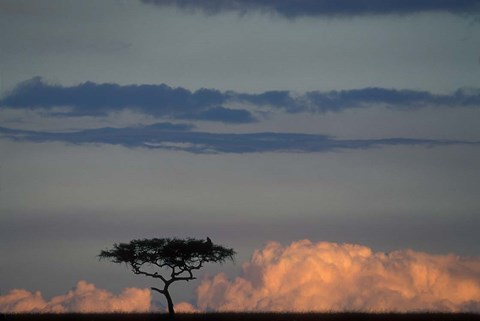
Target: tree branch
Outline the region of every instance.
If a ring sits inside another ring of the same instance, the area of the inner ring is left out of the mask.
[[[156,291],[162,294],[165,294],[165,291],[163,290],[157,289],[159,288],[151,287],[151,291],[152,290]]]
[[[190,276],[188,277],[175,277],[168,281],[176,282],[174,281],[182,281],[180,280],[188,281],[197,279],[196,277]]]
[[[160,268],[164,268],[164,267],[168,265],[165,263],[161,263],[161,264],[156,262],[152,262],[152,264]]]
[[[134,273],[134,274],[138,274],[148,276],[153,278],[157,278],[161,279],[164,283],[167,283],[167,281],[162,275],[157,272],[152,273],[141,270],[140,267],[133,263],[131,263],[132,269]]]

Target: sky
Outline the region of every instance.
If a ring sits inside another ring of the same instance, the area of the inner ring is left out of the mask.
[[[205,266],[195,282],[175,284],[171,291],[178,310],[191,311],[220,310],[286,311],[399,310],[480,311],[480,114],[480,2],[473,0],[418,1],[342,0],[205,0],[84,0],[0,0],[0,275],[0,312],[41,311],[67,312],[164,310],[163,298],[149,289],[156,281],[134,275],[124,266],[97,260],[98,253],[115,243],[150,237],[207,237],[238,252],[235,263]]]

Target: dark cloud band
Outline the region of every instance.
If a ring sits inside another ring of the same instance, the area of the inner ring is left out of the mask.
[[[182,9],[192,10],[199,9],[207,13],[218,13],[222,11],[235,11],[243,13],[251,11],[273,12],[285,17],[292,18],[300,16],[345,16],[368,15],[397,14],[410,14],[420,12],[432,12],[469,13],[478,13],[480,10],[478,1],[474,0],[363,0],[204,0],[200,1],[196,0],[141,0],[142,2],[162,6],[175,6]]]
[[[247,153],[280,152],[308,153],[332,151],[340,149],[365,149],[380,146],[391,146],[400,145],[411,146],[415,145],[430,146],[460,144],[470,144],[480,145],[480,142],[437,140],[413,139],[399,138],[360,140],[338,140],[325,135],[285,133],[267,133],[233,134],[200,132],[192,131],[190,126],[179,124],[161,123],[148,126],[144,126],[120,128],[103,128],[65,133],[19,130],[0,127],[0,138],[4,138],[17,141],[42,142],[61,142],[75,144],[105,144],[120,145],[130,148],[140,147],[154,149],[180,150],[195,153]]]
[[[219,121],[229,123],[246,123],[255,121],[254,117],[246,110],[235,110],[226,108],[221,105],[226,102],[228,95],[212,89],[202,89],[192,92],[183,88],[173,88],[164,84],[156,85],[130,85],[124,86],[110,83],[98,84],[89,82],[69,87],[48,84],[39,77],[35,77],[20,84],[9,94],[0,101],[0,106],[8,106],[16,108],[24,108],[33,109],[37,108],[68,107],[74,108],[66,113],[56,113],[56,115],[79,116],[105,116],[110,112],[128,109],[135,110],[145,114],[176,119],[193,119]]]
[[[69,87],[51,85],[37,77],[20,84],[0,101],[0,108],[43,109],[50,110],[51,114],[58,116],[104,116],[111,112],[129,109],[156,117],[175,119],[202,120],[230,123],[249,123],[257,121],[254,113],[262,114],[268,107],[288,113],[297,113],[302,112],[319,113],[333,111],[337,112],[351,108],[359,108],[380,105],[403,109],[419,108],[426,106],[480,107],[480,91],[476,90],[465,91],[460,89],[449,95],[439,95],[424,91],[387,89],[383,88],[368,88],[326,92],[314,91],[299,95],[289,91],[270,91],[258,94],[239,93],[231,91],[223,92],[213,89],[201,89],[193,92],[183,88],[173,88],[164,84],[154,85],[138,85],[98,84],[89,82]],[[248,110],[224,107],[229,103],[237,103],[248,105]],[[53,107],[71,107],[68,112],[57,112]]]

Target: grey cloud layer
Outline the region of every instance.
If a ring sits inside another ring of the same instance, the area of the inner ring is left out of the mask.
[[[479,12],[480,8],[477,0],[445,0],[441,1],[435,0],[353,0],[284,0],[280,1],[276,0],[204,0],[200,1],[194,0],[141,0],[142,2],[153,4],[160,6],[175,6],[184,9],[199,9],[209,13],[217,13],[221,11],[238,11],[243,13],[248,11],[257,10],[264,12],[273,12],[283,16],[291,18],[299,16],[347,16],[377,14],[410,14],[418,12],[429,12],[436,11],[456,13],[466,13]]]
[[[221,105],[227,100],[227,95],[216,90],[202,89],[192,92],[183,88],[173,88],[164,84],[156,85],[133,85],[123,86],[108,83],[102,84],[87,82],[76,86],[68,87],[47,84],[39,77],[35,77],[20,84],[9,94],[0,101],[0,105],[18,108],[49,108],[61,106],[74,107],[65,115],[74,116],[103,116],[111,112],[126,109],[134,109],[146,114],[181,119],[191,119],[208,120],[235,123],[254,122],[253,116],[247,110],[235,110],[226,108]]]
[[[129,109],[153,116],[175,119],[205,120],[229,123],[250,123],[258,120],[250,110],[224,107],[229,103],[240,103],[248,105],[255,111],[263,112],[268,106],[288,113],[341,111],[345,109],[381,105],[405,109],[427,106],[465,106],[476,107],[480,106],[480,92],[476,90],[469,91],[459,90],[449,95],[438,95],[425,91],[388,89],[384,88],[368,88],[325,92],[313,91],[298,95],[289,91],[270,91],[258,94],[250,94],[231,91],[223,92],[213,89],[201,89],[193,92],[180,87],[172,88],[165,84],[153,85],[122,85],[106,83],[100,84],[89,82],[70,87],[48,84],[38,76],[19,84],[0,101],[0,107],[27,109],[51,109],[51,113],[55,115],[80,116],[104,116],[111,112]],[[68,112],[53,111],[53,107],[71,107]]]
[[[378,146],[397,145],[415,145],[430,146],[460,144],[472,144],[479,145],[479,142],[417,139],[409,139],[405,138],[338,140],[325,135],[286,133],[266,133],[234,134],[212,133],[191,131],[189,125],[176,125],[168,123],[160,123],[155,125],[120,128],[103,128],[64,133],[20,130],[0,127],[0,137],[17,141],[44,142],[61,142],[77,144],[107,144],[120,145],[131,148],[140,147],[156,149],[180,150],[195,153],[250,153],[273,152],[297,152],[301,153],[322,152],[344,149],[364,149]]]
[[[350,108],[366,107],[380,104],[393,107],[404,108],[416,108],[428,106],[480,106],[480,92],[469,93],[462,90],[458,90],[451,95],[436,95],[426,91],[402,90],[379,88],[372,88],[368,88],[325,92],[315,91],[308,92],[303,95],[295,95],[288,91],[271,91],[256,95],[244,94],[238,94],[237,99],[260,106],[268,105],[279,108],[291,113],[302,112],[316,112],[339,111]]]

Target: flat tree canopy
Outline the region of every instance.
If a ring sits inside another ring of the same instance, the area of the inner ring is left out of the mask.
[[[174,312],[173,303],[170,295],[168,289],[173,282],[182,280],[187,281],[196,279],[192,272],[201,268],[207,262],[222,263],[228,260],[233,260],[236,253],[233,249],[224,247],[220,245],[213,244],[209,237],[205,240],[190,238],[183,239],[171,238],[135,239],[127,243],[122,243],[114,244],[112,249],[100,251],[99,258],[103,259],[107,259],[115,263],[124,263],[130,266],[134,273],[160,279],[163,283],[163,289],[152,287],[152,289],[166,296],[169,312],[173,316]],[[170,272],[162,274],[166,270]]]

